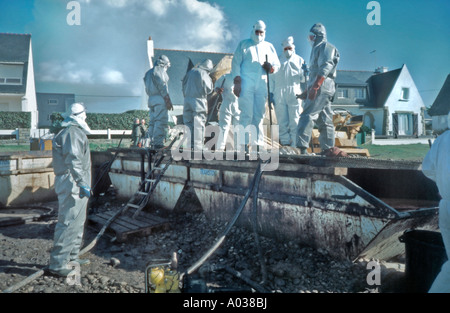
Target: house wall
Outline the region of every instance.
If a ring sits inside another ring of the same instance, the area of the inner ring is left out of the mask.
[[[75,102],[75,98],[74,94],[63,94],[41,93],[37,93],[37,104],[39,112],[38,127],[41,128],[50,127],[51,125],[50,115],[55,112],[65,112],[70,105]]]
[[[28,72],[26,84],[26,91],[25,96],[22,100],[22,111],[31,112],[31,129],[37,128],[38,124],[38,114],[36,96],[35,82],[34,73],[34,66],[32,50],[32,43],[30,38],[29,53],[28,68]]]
[[[390,135],[393,131],[393,120],[392,113],[409,113],[418,115],[418,136],[425,134],[424,123],[424,117],[422,113],[422,108],[425,108],[423,101],[411,76],[406,66],[403,66],[398,78],[385,104],[385,108],[388,110],[387,119],[387,126],[386,130]],[[406,100],[402,100],[402,88],[409,88],[409,98]]]
[[[0,111],[5,111],[12,112],[17,111],[15,112],[20,112],[22,107],[22,99],[23,95],[7,95],[4,94],[0,95]]]

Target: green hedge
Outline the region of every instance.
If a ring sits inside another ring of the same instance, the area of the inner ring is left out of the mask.
[[[103,130],[107,129],[116,130],[124,130],[131,129],[134,122],[135,118],[145,119],[148,125],[149,114],[147,110],[131,110],[124,113],[115,114],[109,113],[87,113],[86,121],[89,126],[92,130]],[[60,128],[60,124],[63,120],[61,113],[52,113],[51,117],[52,125],[50,129],[51,133],[57,133]]]
[[[6,129],[27,128],[31,128],[31,112],[2,112],[4,111],[0,112],[0,129]]]

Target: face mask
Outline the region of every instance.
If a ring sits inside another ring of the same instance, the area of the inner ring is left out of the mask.
[[[314,45],[316,36],[314,34],[310,34],[307,38],[308,38],[308,42],[309,42],[312,48]]]
[[[286,58],[290,58],[293,54],[293,51],[291,50],[284,50],[284,54]]]
[[[260,43],[260,42],[264,41],[265,37],[265,32],[260,33],[259,31],[257,34],[255,30],[252,34],[252,38],[256,43]]]
[[[78,113],[77,117],[84,122],[85,121],[87,116],[85,112],[83,112],[79,114]]]

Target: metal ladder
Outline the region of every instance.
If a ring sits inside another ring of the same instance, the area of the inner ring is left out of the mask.
[[[166,163],[162,165],[162,161],[165,159],[166,155],[163,151],[159,151],[155,154],[162,153],[156,160],[153,164],[150,164],[150,167],[146,174],[144,178],[140,183],[139,189],[130,199],[124,208],[121,214],[123,214],[130,208],[136,209],[132,217],[135,219],[146,205],[157,185],[168,168],[173,160],[172,155]]]

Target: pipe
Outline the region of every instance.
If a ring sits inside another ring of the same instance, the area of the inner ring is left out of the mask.
[[[251,194],[255,184],[260,178],[262,174],[261,167],[261,161],[258,166],[252,181],[246,194],[245,195],[243,200],[238,208],[235,213],[232,219],[228,224],[226,228],[223,233],[211,248],[195,263],[190,267],[180,276],[180,280],[182,280],[185,274],[190,275],[202,265],[217,249],[223,242],[231,229],[235,223],[242,212]]]
[[[252,211],[253,215],[252,222],[252,226],[255,238],[255,242],[257,247],[258,254],[260,261],[261,270],[262,278],[261,284],[265,284],[267,280],[267,272],[265,264],[264,256],[261,249],[258,232],[257,229],[257,218],[258,198],[259,184],[260,180],[258,179],[254,188],[253,205],[253,209]]]

